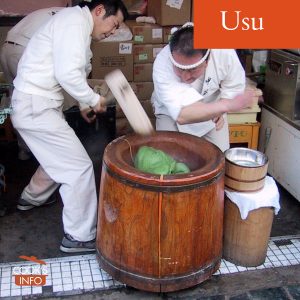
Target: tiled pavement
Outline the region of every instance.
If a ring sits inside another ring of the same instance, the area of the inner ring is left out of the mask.
[[[95,254],[90,255],[72,256],[59,258],[45,259],[47,270],[46,284],[42,287],[20,287],[15,284],[13,273],[16,267],[23,268],[36,265],[29,262],[21,262],[0,264],[0,298],[12,299],[14,297],[24,298],[51,297],[59,297],[72,295],[72,299],[75,295],[81,295],[81,299],[84,293],[91,293],[115,290],[125,288],[125,285],[116,281],[108,274],[103,270],[99,268]],[[280,267],[296,266],[300,265],[300,236],[289,236],[291,237],[275,238],[271,239],[268,246],[267,256],[264,264],[257,267],[245,267],[237,266],[223,259],[220,268],[213,276],[241,273],[248,271],[257,271],[265,269],[272,269]],[[232,297],[224,295],[217,295],[200,298],[202,299],[300,299],[300,286],[296,285],[288,285],[280,287],[254,290]],[[186,295],[187,300],[190,297]]]

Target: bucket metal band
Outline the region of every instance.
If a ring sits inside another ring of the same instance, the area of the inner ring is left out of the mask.
[[[142,183],[137,182],[123,177],[116,173],[111,171],[108,167],[104,161],[103,163],[103,167],[106,172],[112,177],[126,185],[130,186],[144,190],[158,192],[170,193],[175,192],[182,192],[191,190],[208,186],[216,182],[219,178],[223,176],[224,172],[224,170],[223,169],[213,177],[203,181],[191,184],[186,185],[174,186],[167,186],[149,185]]]
[[[239,182],[249,183],[253,183],[261,181],[265,179],[265,175],[264,177],[252,180],[248,180],[244,179],[243,180],[232,177],[226,174],[225,175],[226,177],[232,180]]]

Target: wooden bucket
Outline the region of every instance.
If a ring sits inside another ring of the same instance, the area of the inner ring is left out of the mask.
[[[225,197],[224,228],[224,233],[223,256],[226,260],[240,266],[249,267],[257,266],[263,264],[265,261],[268,245],[273,220],[274,210],[272,207],[263,207],[249,212],[248,217],[244,220],[241,219],[240,212],[237,206],[227,197]]]
[[[264,186],[265,182],[265,177],[267,173],[268,167],[268,160],[266,156],[262,153],[258,151],[250,149],[244,148],[232,148],[225,151],[225,186],[233,190],[241,192],[253,192],[261,190]],[[245,162],[249,165],[240,165],[238,161],[242,158]]]
[[[208,279],[219,267],[222,254],[223,221],[224,199],[224,155],[217,147],[203,139],[191,135],[175,132],[158,132],[148,138],[135,135],[124,136],[113,141],[106,148],[104,154],[100,190],[100,196],[97,237],[97,255],[100,266],[117,280],[139,289],[157,292],[173,291],[190,287]],[[186,163],[192,171],[188,174],[161,176],[141,172],[133,167],[131,155],[134,157],[138,149],[142,145],[150,146],[164,151],[178,161]]]

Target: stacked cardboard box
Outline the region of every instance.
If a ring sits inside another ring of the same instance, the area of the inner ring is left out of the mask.
[[[180,1],[172,0],[148,0],[148,16],[153,16],[156,20],[156,22],[162,26],[175,25],[182,25],[191,20],[191,10],[192,0],[184,0]]]
[[[133,20],[128,20],[130,21],[126,21],[126,25],[132,30],[134,44],[161,44],[163,41],[163,37],[162,28],[161,26],[156,24],[142,23],[137,23],[137,22]]]
[[[132,41],[128,41],[124,42],[92,42],[91,49],[93,53],[92,64],[92,79],[104,79],[105,75],[112,71],[116,69],[120,69],[128,80],[131,81],[133,80],[133,45]]]
[[[163,42],[163,29],[161,26],[154,24],[138,23],[131,20],[126,22],[127,26],[131,29],[133,36],[133,78],[132,87],[137,97],[141,103],[148,116],[153,124],[155,123],[155,118],[150,98],[153,92],[152,72],[153,68],[153,63],[158,53],[165,45]],[[116,111],[116,135],[118,136],[133,132],[127,120],[120,107],[117,104]]]
[[[155,118],[150,100],[153,90],[152,74],[153,68],[153,63],[158,53],[169,41],[171,29],[175,25],[181,25],[191,20],[191,0],[176,1],[164,0],[148,0],[148,16],[154,16],[159,25],[155,24],[139,23],[133,20],[126,21],[126,25],[132,30],[133,40],[129,42],[108,42],[92,43],[91,49],[93,53],[91,78],[96,79],[104,79],[105,75],[115,69],[120,69],[130,83],[137,97],[140,101],[151,121],[155,124]],[[116,130],[117,136],[125,134],[132,130],[120,107],[116,106]],[[133,0],[126,0],[124,4],[128,7],[133,4]]]
[[[156,56],[159,52],[164,46],[163,41],[163,28],[160,26],[155,24],[139,23],[132,21],[125,22],[132,31],[133,37],[133,41],[134,45],[133,47],[134,59],[133,72],[134,82],[151,82],[152,78],[153,62]]]
[[[157,55],[165,45],[163,44],[144,44],[142,45],[134,45],[133,48],[134,64],[138,64],[153,63]]]

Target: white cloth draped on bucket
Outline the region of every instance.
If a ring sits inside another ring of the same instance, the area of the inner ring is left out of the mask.
[[[249,212],[256,209],[263,207],[274,207],[275,214],[278,214],[279,210],[280,210],[279,195],[278,189],[275,181],[271,176],[266,176],[265,180],[265,184],[263,189],[257,192],[236,192],[225,189],[226,196],[234,203],[236,204],[239,209],[241,216],[243,220],[247,218]]]

